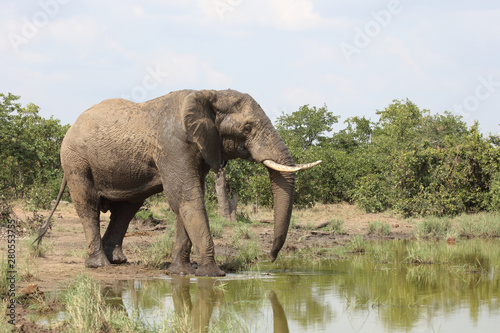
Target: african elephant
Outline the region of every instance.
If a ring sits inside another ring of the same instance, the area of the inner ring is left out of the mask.
[[[209,224],[204,202],[204,186],[205,178],[210,169],[217,172],[226,160],[241,158],[265,164],[269,171],[274,199],[274,240],[270,254],[271,260],[275,260],[286,239],[292,208],[294,192],[294,172],[315,165],[321,161],[296,167],[286,146],[257,102],[250,95],[231,90],[181,90],[140,104],[122,99],[105,100],[82,113],[67,133],[61,145],[61,162],[64,175],[57,203],[67,184],[76,210],[82,222],[88,247],[85,265],[91,268],[127,262],[122,250],[122,243],[130,221],[148,196],[164,191],[171,209],[176,213],[175,230],[175,241],[169,273],[174,274],[195,274],[199,276],[224,276],[224,272],[217,267],[214,257],[214,244],[209,229]],[[101,240],[99,220],[100,212],[111,211],[110,222]],[[194,271],[190,264],[190,256],[192,244],[196,246],[199,257],[198,268]],[[49,228],[51,216],[58,203],[39,231],[38,243]]]

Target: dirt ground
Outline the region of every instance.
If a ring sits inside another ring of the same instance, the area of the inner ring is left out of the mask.
[[[88,269],[83,266],[86,255],[86,244],[82,226],[72,204],[61,204],[55,212],[52,228],[43,241],[48,245],[48,250],[44,257],[31,258],[25,253],[28,241],[18,237],[16,244],[16,268],[22,279],[18,284],[18,291],[30,285],[36,284],[43,292],[61,289],[80,273],[86,272],[94,278],[105,282],[135,278],[146,278],[166,274],[164,270],[148,269],[142,265],[139,252],[132,249],[145,248],[158,241],[166,229],[172,226],[165,223],[153,224],[138,220],[131,223],[123,245],[124,252],[128,259],[128,263],[95,269]],[[375,237],[367,234],[369,224],[375,221],[387,222],[391,227],[391,234],[383,238],[409,238],[414,230],[411,221],[397,218],[386,213],[374,214],[367,214],[353,206],[346,204],[335,204],[331,205],[317,205],[313,208],[302,210],[294,210],[292,221],[294,227],[290,229],[284,249],[308,247],[314,246],[333,247],[346,242],[353,235],[363,235],[366,239]],[[264,251],[268,252],[272,244],[273,224],[268,222],[272,219],[272,210],[261,209],[258,213],[246,213],[252,221],[264,221],[262,222],[249,224],[251,230],[258,238]],[[346,234],[338,235],[317,227],[337,217],[344,221],[343,228]],[[230,237],[215,239],[216,255],[221,253],[228,245]],[[22,209],[22,205],[16,205],[14,211],[19,218],[25,220],[32,213]],[[103,234],[109,220],[109,213],[101,215],[101,231]],[[1,240],[0,245],[1,253],[6,253],[6,241]],[[225,227],[224,235],[230,235],[233,227]],[[50,211],[39,211],[43,216],[47,216]],[[264,256],[261,260],[267,260]]]

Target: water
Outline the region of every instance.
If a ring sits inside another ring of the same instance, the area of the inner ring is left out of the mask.
[[[340,259],[312,260],[300,266],[295,264],[278,271],[272,264],[260,266],[260,271],[229,275],[223,278],[163,277],[147,280],[121,281],[102,289],[111,304],[124,307],[130,315],[157,327],[176,314],[184,314],[184,320],[191,321],[196,329],[209,325],[216,331],[235,330],[258,332],[341,332],[494,332],[499,330],[500,321],[500,242],[470,241],[455,245],[398,241],[370,245],[364,255],[347,255]]]

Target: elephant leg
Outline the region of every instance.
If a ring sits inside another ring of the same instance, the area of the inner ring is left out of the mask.
[[[93,268],[111,265],[104,252],[100,232],[100,226],[99,219],[100,215],[99,204],[99,198],[90,180],[85,177],[75,176],[75,172],[68,177],[68,186],[70,190],[75,209],[82,223],[87,243],[87,252],[88,256],[85,262],[85,266],[89,268]]]
[[[190,261],[190,255],[191,251],[192,243],[181,220],[179,216],[176,216],[175,223],[175,238],[174,247],[172,253],[172,264],[167,268],[167,273],[173,275],[190,275],[195,274],[195,268],[192,267]]]
[[[136,203],[122,202],[111,202],[110,207],[111,215],[109,224],[105,233],[102,239],[105,255],[112,264],[119,264],[127,262],[127,259],[122,250],[122,246],[123,240],[131,220],[142,205],[143,202]]]
[[[197,200],[184,201],[179,205],[179,214],[181,219],[184,223],[184,227],[190,239],[196,247],[200,257],[199,267],[195,270],[195,275],[200,276],[225,276],[225,273],[217,266],[215,262],[214,244],[209,230],[208,217],[202,199],[200,198]]]

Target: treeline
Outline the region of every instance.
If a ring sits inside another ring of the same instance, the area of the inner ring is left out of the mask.
[[[386,109],[377,111],[378,121],[374,122],[364,117],[353,117],[345,120],[345,129],[333,133],[333,126],[340,119],[327,110],[326,106],[320,108],[304,106],[292,114],[282,114],[277,120],[275,126],[291,152],[296,163],[304,163],[322,159],[323,163],[318,167],[297,173],[295,204],[302,207],[311,206],[316,202],[331,203],[345,202],[354,203],[368,212],[392,210],[407,216],[426,215],[455,215],[464,212],[474,212],[500,209],[500,175],[499,170],[500,150],[500,137],[491,135],[486,137],[480,132],[478,123],[468,127],[462,118],[447,111],[442,114],[431,114],[429,110],[422,110],[409,100],[395,100]],[[232,160],[226,168],[228,181],[241,200],[267,206],[272,204],[272,197],[269,189],[267,171],[261,166],[240,160]]]
[[[59,155],[60,145],[69,125],[62,126],[59,120],[53,118],[45,119],[39,115],[39,107],[31,103],[23,107],[17,102],[21,97],[10,94],[0,94],[0,197],[7,199],[17,198],[25,200],[33,208],[48,208],[50,201],[54,199],[59,189],[62,178],[62,173]]]
[[[275,126],[288,147],[296,163],[305,163],[322,159],[323,163],[312,169],[297,173],[296,182],[295,204],[299,207],[311,206],[318,202],[329,203],[347,202],[356,204],[368,212],[392,210],[407,216],[422,215],[451,215],[488,210],[500,210],[500,137],[495,135],[483,136],[477,123],[470,127],[461,118],[447,111],[442,114],[431,114],[429,110],[422,110],[409,100],[396,100],[385,109],[377,111],[378,121],[374,122],[364,117],[353,117],[345,120],[345,129],[334,132],[334,126],[341,118],[328,111],[326,106],[318,108],[305,105],[295,112],[278,116]],[[61,125],[59,119],[45,119],[39,115],[39,108],[33,103],[23,107],[17,102],[18,96],[0,94],[0,195],[9,198],[22,198],[35,207],[48,208],[50,201],[56,197],[62,177],[59,155],[60,145],[69,125]],[[237,193],[240,202],[262,206],[272,206],[272,197],[267,170],[261,165],[238,159],[230,161],[226,167],[226,176],[231,189]],[[207,197],[209,201],[216,201],[215,175],[210,172],[207,182]]]

